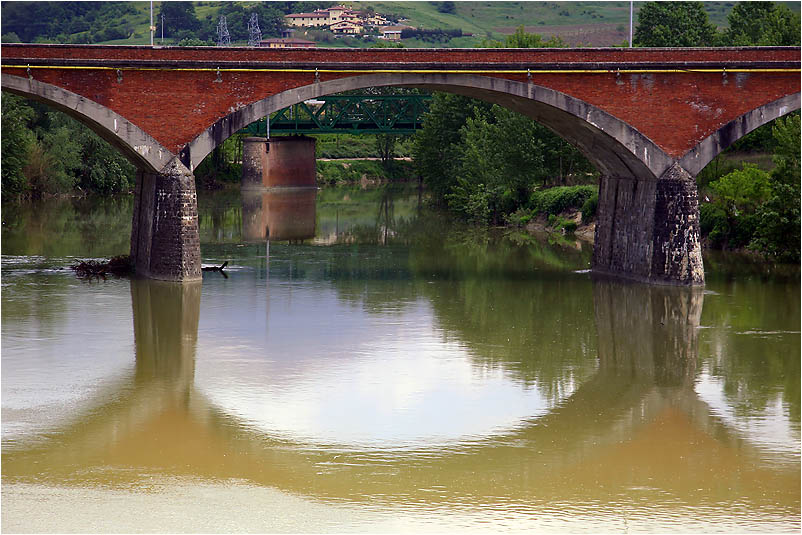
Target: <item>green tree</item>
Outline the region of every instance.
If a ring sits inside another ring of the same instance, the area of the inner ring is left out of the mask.
[[[441,2],[433,2],[436,6],[438,12],[450,14],[456,14],[456,6],[455,2],[451,1],[443,1]]]
[[[177,42],[177,46],[185,47],[208,46],[215,46],[215,43],[211,41],[208,41],[192,37],[186,37]]]
[[[640,9],[638,16],[638,23],[634,33],[634,41],[636,46],[645,47],[688,47],[711,46],[715,44],[716,38],[716,29],[710,22],[701,2],[667,1],[669,2],[646,2]]]
[[[159,24],[163,19],[164,31],[164,35],[177,41],[183,38],[197,37],[197,32],[201,29],[201,24],[196,15],[193,2],[179,1],[174,2],[162,1],[158,15]]]
[[[445,195],[449,193],[457,183],[459,163],[462,159],[462,137],[460,132],[469,117],[473,117],[476,112],[482,108],[489,109],[490,105],[467,97],[444,93],[435,93],[423,122],[423,127],[415,136],[413,148],[413,158],[419,173],[433,194],[436,202],[445,203]]]
[[[722,40],[724,45],[731,46],[800,46],[800,15],[791,11],[788,7],[770,2],[754,2],[740,2],[735,5],[728,16],[729,27],[724,33]]]
[[[710,184],[713,191],[717,196],[718,201],[723,207],[729,217],[733,219],[739,215],[746,213],[754,213],[758,206],[767,200],[771,192],[769,183],[770,179],[769,173],[760,169],[753,165],[746,164],[741,170],[733,171]]]
[[[776,146],[775,162],[777,166],[771,173],[770,189],[771,193],[769,198],[757,211],[758,226],[751,246],[768,257],[782,261],[799,262],[800,255],[800,115],[798,113],[776,121],[773,130]]]
[[[568,46],[559,36],[553,36],[547,40],[544,40],[541,35],[533,33],[527,33],[523,25],[520,25],[513,34],[506,36],[504,43],[496,40],[488,39],[484,39],[481,45],[484,48],[547,48],[551,47],[560,48]]]
[[[395,156],[395,149],[399,136],[391,134],[377,134],[375,140],[375,145],[383,166],[387,169],[389,169]]]
[[[448,198],[450,207],[476,221],[498,223],[503,215],[511,212],[528,200],[529,190],[536,181],[542,180],[544,171],[544,145],[539,136],[541,126],[526,117],[499,106],[495,105],[486,113],[480,113],[474,118],[468,118],[462,130],[463,146],[459,186]],[[476,204],[485,201],[487,206]]]
[[[28,190],[28,183],[23,171],[29,160],[30,152],[35,142],[35,137],[33,133],[28,127],[28,122],[34,117],[34,110],[20,97],[3,92],[2,97],[2,118],[0,142],[2,157],[1,175],[2,195],[20,196]]]

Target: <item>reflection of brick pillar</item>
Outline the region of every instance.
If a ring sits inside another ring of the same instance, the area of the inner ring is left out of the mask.
[[[693,385],[698,353],[698,328],[700,323],[703,301],[703,288],[697,287],[654,286],[632,282],[595,278],[594,283],[594,307],[597,330],[600,368],[612,373],[625,374],[663,386]]]
[[[264,180],[264,171],[266,164],[267,153],[266,148],[267,139],[259,137],[245,137],[243,141],[242,166],[242,178],[241,189],[259,189],[265,187]]]
[[[267,165],[264,183],[265,187],[316,187],[316,177],[315,139],[304,136],[283,136],[270,138],[268,142]]]
[[[131,256],[137,275],[148,278],[172,281],[187,281],[201,279],[201,267],[197,203],[194,175],[175,159],[161,174],[138,172],[132,225]]]
[[[258,192],[250,191],[242,193],[243,238],[247,241],[260,241],[265,239],[269,229],[271,240],[301,240],[313,238],[315,234],[316,212],[316,200],[317,192],[316,188],[293,188],[291,189],[274,189],[264,192]]]
[[[193,383],[201,291],[202,286],[200,282],[181,284],[139,279],[132,279],[131,287],[136,353],[136,376],[137,382],[163,381],[178,394],[186,393]]]

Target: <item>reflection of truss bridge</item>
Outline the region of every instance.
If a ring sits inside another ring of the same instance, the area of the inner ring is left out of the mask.
[[[333,95],[299,103],[276,112],[270,116],[270,132],[305,134],[328,133],[371,134],[389,133],[396,134],[411,134],[421,128],[423,115],[427,110],[431,95]],[[265,117],[245,128],[243,132],[258,136],[266,136],[268,132]]]

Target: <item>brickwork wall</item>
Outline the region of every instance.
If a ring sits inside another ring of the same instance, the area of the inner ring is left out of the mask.
[[[282,136],[271,138],[268,145],[267,164],[264,170],[264,185],[269,188],[280,187],[316,187],[316,158],[315,153],[316,141],[313,137],[301,136]]]
[[[800,49],[787,48],[741,49],[452,49],[410,50],[398,49],[326,50],[322,49],[172,48],[131,47],[3,45],[3,60],[20,57],[29,62],[41,58],[50,62],[82,60],[93,64],[122,67],[145,61],[161,61],[166,69],[184,66],[222,67],[341,68],[365,69],[412,68],[532,68],[533,83],[563,92],[600,108],[638,129],[670,155],[678,158],[723,125],[745,113],[788,94],[799,92],[799,73],[776,73],[728,74],[715,73],[595,74],[538,74],[538,68],[576,68],[579,62],[590,68],[607,62],[624,68],[673,66],[680,69],[691,63],[715,65],[755,62],[789,61],[799,63]],[[216,72],[124,70],[120,82],[114,70],[80,70],[34,69],[31,74],[39,80],[79,93],[121,114],[150,134],[174,154],[212,124],[236,110],[275,93],[315,83],[314,73],[284,72],[223,72],[218,79]],[[361,73],[320,73],[320,82]],[[498,77],[527,82],[526,75],[493,74]],[[3,73],[27,76],[24,68],[3,68]]]
[[[267,161],[266,145],[267,139],[258,137],[247,137],[243,139],[242,160],[242,174],[241,189],[260,189],[264,187],[263,178],[263,169],[266,169]]]

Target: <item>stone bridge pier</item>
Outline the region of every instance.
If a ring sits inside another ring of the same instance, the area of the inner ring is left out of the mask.
[[[655,180],[600,176],[599,198],[592,264],[593,271],[618,275],[637,280],[659,284],[704,285],[704,272],[701,250],[698,195],[695,178],[676,163]]]
[[[171,281],[193,281],[202,279],[196,186],[194,174],[175,158],[159,173],[140,170],[137,174],[132,225],[130,255],[137,275],[147,278]]]

